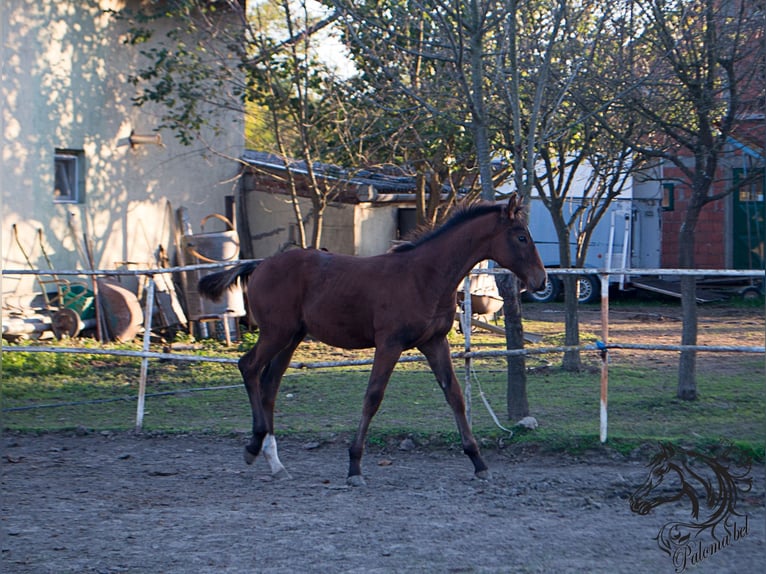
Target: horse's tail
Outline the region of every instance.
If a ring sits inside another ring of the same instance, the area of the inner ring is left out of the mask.
[[[250,275],[256,267],[260,264],[260,260],[241,263],[229,269],[209,274],[201,278],[198,284],[198,289],[200,294],[214,301],[219,301],[224,292],[241,277],[246,277]]]

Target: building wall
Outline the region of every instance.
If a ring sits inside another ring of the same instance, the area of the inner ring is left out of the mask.
[[[288,195],[258,190],[252,190],[247,193],[245,216],[250,233],[250,240],[253,258],[264,258],[300,245],[297,231],[296,216]],[[323,231],[322,248],[337,253],[354,254],[354,205],[340,204],[331,204],[325,209]],[[304,217],[311,213],[311,199],[300,197],[299,202],[301,211]],[[313,224],[313,220],[306,224],[306,233],[310,236]],[[247,241],[244,233],[240,231],[240,241]]]
[[[240,190],[240,234],[243,244],[249,242],[243,252],[254,258],[263,258],[300,245],[295,213],[290,197],[286,174],[283,170],[269,170],[250,167],[244,170]],[[333,191],[335,201],[331,201],[324,210],[320,247],[335,253],[363,256],[377,255],[386,252],[397,237],[399,203],[375,203],[358,201],[358,187],[352,184],[344,185],[335,183],[336,187]],[[309,245],[314,224],[314,216],[308,183],[304,175],[297,172],[293,176]]]
[[[702,269],[727,269],[727,250],[728,244],[726,226],[726,213],[728,201],[723,199],[708,204],[702,209],[696,229],[695,260],[695,267]],[[677,268],[679,264],[679,255],[680,251],[679,238],[680,231],[689,201],[691,193],[689,187],[681,181],[677,168],[666,168],[664,178],[672,180],[679,177],[673,188],[674,198],[673,210],[662,210],[662,245],[661,264],[663,268]]]
[[[701,211],[695,234],[695,267],[702,269],[727,269],[736,267],[734,250],[743,248],[734,241],[735,234],[743,230],[736,229],[733,215],[735,170],[751,171],[755,169],[762,170],[762,158],[756,158],[743,152],[743,146],[729,146],[720,157],[717,171],[710,195],[727,194],[720,199],[706,204]],[[668,164],[663,167],[662,180],[667,184],[673,184],[674,201],[672,210],[661,211],[662,223],[662,247],[661,262],[663,268],[676,268],[679,264],[679,233],[691,196],[691,191],[682,172],[675,166]],[[761,218],[760,223],[756,222],[759,231],[750,238],[754,248],[763,243],[763,226]],[[761,197],[760,207],[763,212],[763,201]],[[759,129],[763,130],[761,121]]]
[[[355,254],[362,256],[373,256],[387,252],[392,246],[392,241],[397,239],[398,223],[398,207],[394,205],[376,205],[368,203],[362,203],[355,206],[354,236],[355,244]]]
[[[397,231],[397,207],[393,205],[374,206],[368,203],[354,204],[332,203],[325,208],[321,247],[335,253],[363,256],[370,256],[385,253],[391,246]],[[247,225],[250,231],[252,258],[264,258],[297,246],[298,238],[293,207],[287,194],[252,190],[247,193],[246,210]],[[311,211],[311,200],[301,197],[299,201],[304,219]],[[314,224],[312,220],[307,223],[306,232],[310,236]],[[247,239],[241,230],[240,235],[242,242]]]
[[[92,239],[94,263],[97,268],[114,268],[128,261],[143,267],[155,265],[155,252],[160,244],[173,253],[175,209],[184,206],[193,225],[209,213],[224,211],[224,195],[235,193],[237,162],[219,158],[197,143],[189,147],[177,143],[172,133],[161,132],[163,145],[129,146],[129,134],[153,135],[159,126],[159,110],[151,105],[136,108],[130,99],[137,93],[127,78],[147,63],[137,47],[124,44],[129,25],[104,10],[138,9],[144,3],[139,0],[4,0],[1,5],[3,80],[0,94],[3,102],[2,130],[2,263],[4,270],[28,267],[11,231],[15,224],[21,243],[36,268],[47,268],[36,233],[42,229],[44,247],[56,270],[88,268],[83,249],[83,234]],[[54,203],[54,154],[57,149],[82,151],[84,198],[78,203]],[[212,149],[238,157],[244,147],[244,122],[234,114],[229,119],[232,129],[220,136],[208,135],[207,142]],[[3,278],[3,294],[35,288],[32,279]]]

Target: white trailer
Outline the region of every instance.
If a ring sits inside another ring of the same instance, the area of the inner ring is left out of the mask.
[[[621,194],[611,202],[592,234],[583,268],[606,270],[626,268],[659,268],[661,239],[660,219],[662,195],[661,183],[649,173],[629,178]],[[530,230],[544,264],[549,269],[560,268],[559,243],[550,213],[539,196],[532,196],[530,203]],[[600,279],[594,275],[583,275],[579,281],[578,301],[589,302],[597,300],[600,294]],[[525,295],[527,299],[544,302],[556,299],[562,293],[562,284],[554,272],[543,290]],[[570,197],[564,204],[564,217],[567,221],[584,202],[583,194],[575,184]],[[578,235],[590,211],[596,209],[598,205],[589,205],[579,216],[570,239],[571,260],[574,261]],[[619,283],[621,289],[629,278],[622,276],[611,276],[610,281]],[[583,174],[577,177],[575,183],[585,181],[589,174],[583,168]],[[509,189],[501,188],[505,194]]]

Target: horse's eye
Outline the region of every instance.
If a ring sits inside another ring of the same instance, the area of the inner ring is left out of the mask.
[[[518,235],[518,239],[520,243],[526,243],[527,241],[527,237],[523,235],[519,236]]]

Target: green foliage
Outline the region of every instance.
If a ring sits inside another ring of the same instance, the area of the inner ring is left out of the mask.
[[[244,332],[241,337],[241,341],[238,346],[238,350],[243,353],[248,351],[254,347],[258,340],[258,334],[251,332]]]
[[[39,375],[58,374],[69,375],[78,373],[86,366],[89,359],[88,355],[79,355],[44,353],[5,352],[2,356],[2,371],[4,376],[27,375],[35,374]]]

